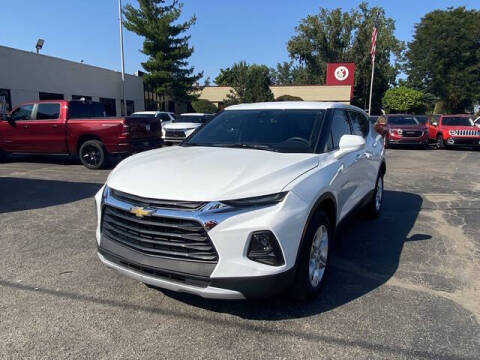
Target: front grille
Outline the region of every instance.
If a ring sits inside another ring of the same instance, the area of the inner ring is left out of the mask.
[[[118,209],[110,206],[105,206],[102,221],[102,235],[112,240],[142,253],[150,255],[206,262],[218,262],[218,255],[205,229],[198,221],[175,218],[151,216],[150,217],[140,218],[127,211]]]
[[[166,130],[165,133],[165,137],[170,138],[186,138],[185,133],[183,130]]]
[[[403,137],[421,137],[423,135],[423,131],[411,130],[403,130]]]
[[[456,136],[480,136],[480,131],[476,130],[473,130],[469,129],[467,130],[456,130]]]
[[[149,198],[145,198],[129,194],[116,190],[112,189],[111,192],[112,197],[120,201],[126,202],[131,205],[135,206],[146,207],[153,209],[166,209],[189,210],[196,210],[200,208],[207,203],[203,202],[185,201],[165,200],[153,199]]]

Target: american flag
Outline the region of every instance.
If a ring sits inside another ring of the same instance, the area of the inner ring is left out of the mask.
[[[377,34],[377,29],[378,13],[375,19],[371,37],[371,41],[370,52],[371,62],[374,63],[375,59],[376,48]]]

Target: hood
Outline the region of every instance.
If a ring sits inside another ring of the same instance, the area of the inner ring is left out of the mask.
[[[300,154],[280,153],[260,150],[205,147],[188,147],[174,146],[141,153],[130,157],[120,163],[112,172],[107,181],[107,185],[114,189],[138,196],[166,200],[213,201],[237,199],[270,194],[280,192],[289,183],[300,175],[310,170],[318,165],[318,154]]]
[[[165,124],[163,127],[164,129],[169,130],[184,130],[189,129],[196,128],[202,125],[201,123],[183,122],[171,122],[173,123]]]

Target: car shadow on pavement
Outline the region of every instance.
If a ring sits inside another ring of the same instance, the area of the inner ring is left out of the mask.
[[[33,155],[14,154],[16,155],[11,155],[7,158],[6,162],[11,163],[22,163],[29,162],[27,163],[49,164],[60,165],[64,166],[75,165],[82,165],[79,159],[74,157],[61,155],[47,155],[43,154]],[[117,156],[112,156],[107,159],[106,165],[102,169],[112,170],[122,159],[121,157]]]
[[[320,296],[312,302],[302,303],[290,299],[289,294],[261,300],[231,301],[205,299],[191,295],[162,290],[167,296],[182,302],[216,312],[227,313],[248,319],[273,321],[287,319],[307,317],[334,309],[361,297],[379,287],[391,278],[397,270],[403,246],[406,241],[422,241],[432,238],[427,234],[417,234],[409,235],[415,223],[422,206],[422,198],[418,195],[412,193],[395,191],[384,191],[384,205],[380,218],[373,220],[366,220],[360,212],[352,215],[342,223],[337,234],[337,245],[330,260],[330,267]]]
[[[94,183],[74,182],[54,180],[30,179],[26,178],[0,177],[0,214],[17,211],[36,209],[68,203],[91,197],[101,188],[102,184]]]

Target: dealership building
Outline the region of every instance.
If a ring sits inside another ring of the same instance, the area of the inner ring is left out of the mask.
[[[120,116],[123,111],[122,86],[121,73],[116,71],[36,53],[0,46],[0,96],[4,99],[8,110],[22,102],[41,100],[55,100],[59,99],[72,100],[83,98],[103,103],[109,116]],[[125,74],[125,94],[128,113],[145,110],[143,77]]]
[[[275,99],[281,96],[288,95],[300,98],[304,101],[322,101],[341,102],[346,104],[350,104],[351,92],[351,85],[337,85],[333,86],[329,85],[291,85],[287,86],[269,86]],[[204,86],[200,93],[199,98],[211,101],[221,110],[223,107],[224,101],[233,89],[231,87],[223,86]]]

